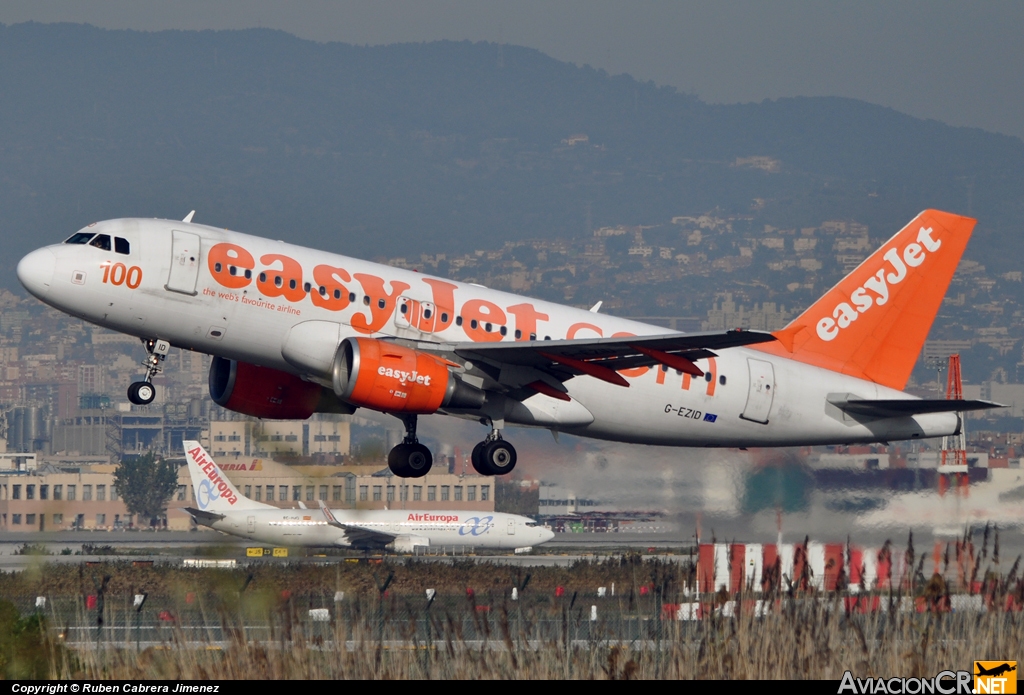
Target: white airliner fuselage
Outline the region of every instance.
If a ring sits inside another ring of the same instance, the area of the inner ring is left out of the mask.
[[[342,547],[358,549],[387,549],[399,552],[413,552],[418,548],[471,548],[508,550],[536,546],[551,540],[554,535],[551,530],[524,516],[498,512],[469,512],[458,510],[331,510],[322,501],[319,509],[284,509],[245,498],[223,473],[198,442],[188,441],[184,443],[197,508],[187,509],[198,524],[261,544],[297,547]]]
[[[146,339],[282,372],[322,386],[337,406],[364,405],[356,396],[391,403],[435,387],[444,374],[424,377],[395,369],[391,388],[364,396],[344,390],[346,376],[359,362],[339,367],[338,346],[346,339],[378,339],[432,352],[463,388],[480,395],[477,402],[408,410],[414,413],[442,412],[494,423],[536,426],[588,437],[655,445],[747,447],[889,441],[947,435],[958,431],[959,419],[955,412],[914,412],[865,415],[844,409],[844,401],[909,400],[909,395],[866,378],[848,367],[830,369],[771,344],[718,348],[690,353],[697,371],[685,374],[663,351],[645,365],[590,375],[591,366],[546,352],[569,341],[616,342],[627,336],[685,336],[651,325],[190,222],[149,219],[119,219],[92,224],[66,242],[35,250],[20,262],[17,275],[27,289],[45,303],[97,325]],[[898,282],[920,294],[927,281],[914,276],[955,253],[952,234],[923,228],[919,234],[909,227],[888,242],[896,250],[867,259],[864,286],[837,295],[842,301],[809,326],[795,326],[795,341],[818,341],[821,351],[839,344],[898,304]],[[538,366],[489,356],[504,344],[554,361]],[[382,366],[366,378],[390,379],[393,371]],[[885,340],[899,340],[890,325]],[[557,378],[556,368],[577,370]],[[609,383],[618,374],[629,386]]]

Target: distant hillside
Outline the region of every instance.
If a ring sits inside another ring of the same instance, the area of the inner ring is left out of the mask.
[[[1019,230],[1024,214],[1024,144],[1019,139],[917,119],[857,100],[805,98],[716,107],[652,84],[556,61],[534,50],[510,46],[448,42],[372,47],[314,43],[270,30],[150,33],[100,30],[87,25],[0,25],[0,230],[7,252],[0,261],[8,287],[17,258],[32,247],[62,238],[92,220],[128,215],[180,217],[196,207],[198,221],[369,257],[499,246],[506,240],[587,234],[588,226],[664,223],[673,216],[717,208],[726,213],[750,210],[754,198],[766,201],[757,214],[776,226],[850,217],[871,225],[872,236],[887,236],[921,209],[934,206],[977,216],[981,222],[969,255],[996,271],[1018,269]],[[776,160],[763,167],[735,163],[751,156]]]

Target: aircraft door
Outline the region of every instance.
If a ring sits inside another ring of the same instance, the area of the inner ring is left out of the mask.
[[[516,530],[516,526],[515,519],[509,518],[507,524],[507,535],[515,535]]]
[[[418,327],[422,310],[420,302],[405,296],[400,296],[397,302],[394,317],[394,321],[398,337],[414,339],[419,337],[419,332]]]
[[[431,302],[420,302],[419,322],[417,326],[421,332],[428,333],[433,333],[436,319],[436,306]]]
[[[438,311],[433,302],[416,300],[402,295],[397,302],[397,309],[395,313],[395,325],[399,336],[414,339],[418,339],[434,332],[438,321]]]
[[[755,422],[767,424],[773,400],[775,386],[773,365],[769,362],[748,357],[749,381],[748,399],[740,418]]]
[[[177,230],[172,230],[172,255],[170,271],[166,286],[167,290],[190,295],[196,295],[196,286],[199,272],[201,243],[199,235]]]
[[[255,533],[255,516],[247,516],[247,529],[248,533]]]
[[[402,295],[397,302],[397,309],[395,313],[395,323],[397,328],[412,328],[418,325],[420,308],[419,302]]]

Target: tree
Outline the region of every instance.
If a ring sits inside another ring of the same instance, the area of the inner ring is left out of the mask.
[[[170,461],[160,458],[153,452],[148,452],[140,456],[124,459],[115,472],[114,486],[118,494],[124,501],[129,512],[138,516],[140,523],[144,518],[151,522],[165,513],[167,503],[177,489],[178,466]]]

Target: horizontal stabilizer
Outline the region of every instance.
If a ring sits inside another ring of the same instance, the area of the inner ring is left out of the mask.
[[[829,397],[827,402],[852,415],[881,418],[905,417],[922,414],[946,412],[960,412],[1007,407],[1001,404],[982,400],[930,399],[856,399],[843,394]]]
[[[224,519],[226,515],[217,513],[209,512],[189,507],[183,509],[195,519],[197,523],[204,524],[209,524]]]

